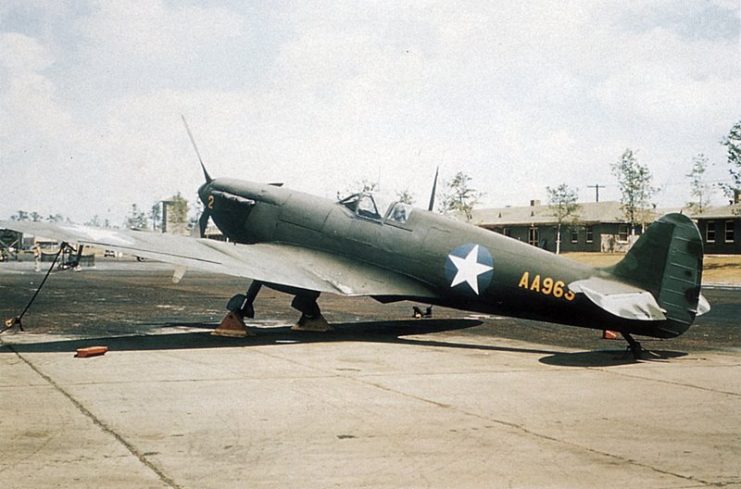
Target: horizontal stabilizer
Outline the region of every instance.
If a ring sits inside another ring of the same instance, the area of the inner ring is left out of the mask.
[[[698,303],[696,311],[696,316],[700,316],[710,311],[711,309],[710,303],[707,300],[701,293],[698,298]]]
[[[630,320],[657,321],[666,319],[665,313],[650,292],[624,283],[597,277],[575,281],[568,285],[569,289],[576,293],[582,293],[600,308],[616,316]]]

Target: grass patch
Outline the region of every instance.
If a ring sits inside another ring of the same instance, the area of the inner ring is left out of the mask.
[[[741,255],[706,255],[704,259],[703,283],[708,284],[728,284],[741,285]],[[615,264],[623,258],[625,254],[617,253],[563,253],[564,257],[595,267],[607,267]]]

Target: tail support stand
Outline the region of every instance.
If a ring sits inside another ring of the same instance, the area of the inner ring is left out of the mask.
[[[639,342],[634,339],[629,333],[621,332],[622,335],[629,344],[626,350],[625,356],[627,356],[628,352],[631,352],[635,360],[641,360],[644,350]]]

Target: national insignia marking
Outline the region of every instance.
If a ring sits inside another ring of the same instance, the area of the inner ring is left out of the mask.
[[[452,288],[465,282],[475,294],[479,295],[479,281],[485,287],[491,279],[493,267],[493,261],[491,255],[486,248],[481,247],[477,244],[468,244],[457,247],[448,255],[448,259],[446,263],[446,275],[450,281],[450,287]]]

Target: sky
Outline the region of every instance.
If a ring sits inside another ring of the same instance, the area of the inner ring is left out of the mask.
[[[410,191],[422,207],[427,200],[437,165],[443,181],[461,170],[472,177],[472,186],[485,193],[480,206],[527,205],[530,199],[547,200],[546,187],[565,183],[578,189],[582,202],[595,200],[593,185],[600,184],[600,200],[618,200],[619,190],[609,167],[630,147],[653,174],[658,207],[680,206],[689,199],[689,173],[693,156],[703,152],[709,159],[708,182],[729,181],[724,147],[718,142],[741,117],[741,13],[739,0],[649,1],[634,2],[590,0],[538,1],[256,1],[2,0],[0,10],[0,220],[21,209],[46,215],[60,213],[79,223],[97,217],[120,225],[134,202],[143,209],[179,191],[191,201],[204,178],[179,116],[186,116],[210,175],[275,183],[330,198],[363,180],[378,182],[384,192]],[[725,203],[722,193],[714,192],[713,203]]]

